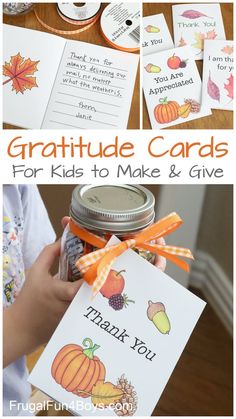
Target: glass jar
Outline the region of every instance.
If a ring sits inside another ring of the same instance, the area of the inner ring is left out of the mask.
[[[115,235],[122,240],[134,237],[138,233],[153,223],[155,215],[154,207],[155,203],[154,195],[145,187],[138,185],[79,185],[73,190],[70,211],[70,217],[75,224],[107,240],[113,235]],[[59,273],[62,280],[74,281],[82,278],[76,266],[76,261],[84,255],[97,249],[91,244],[87,243],[72,233],[68,224],[62,235],[60,265]],[[154,263],[155,257],[151,252],[135,249],[140,255],[152,263]]]

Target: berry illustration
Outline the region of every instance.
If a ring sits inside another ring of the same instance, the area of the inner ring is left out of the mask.
[[[120,294],[124,291],[125,281],[121,273],[126,271],[123,271],[125,270],[118,272],[114,270],[110,270],[109,274],[105,283],[101,289],[100,292],[104,297],[109,299],[111,297],[116,294]]]
[[[167,64],[170,69],[178,69],[180,66],[181,60],[178,56],[177,57],[174,53],[173,56],[172,56],[167,60]]]
[[[185,68],[187,65],[187,60],[184,60],[180,62],[179,67],[181,68]]]
[[[109,304],[114,310],[118,311],[122,309],[127,307],[129,303],[136,303],[132,300],[129,300],[126,294],[115,294],[109,298]]]

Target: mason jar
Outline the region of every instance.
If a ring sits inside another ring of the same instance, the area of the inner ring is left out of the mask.
[[[72,194],[71,204],[69,213],[71,219],[75,225],[83,228],[108,241],[112,235],[116,235],[121,241],[133,237],[154,222],[155,214],[154,208],[155,204],[155,199],[153,194],[145,187],[138,185],[94,185],[89,184],[76,186]],[[61,246],[60,267],[59,271],[60,279],[67,281],[73,281],[81,279],[81,275],[76,266],[77,260],[82,256],[97,249],[91,245],[72,233],[68,223],[62,235]],[[155,255],[148,251],[135,249],[141,256],[152,263],[155,261]]]

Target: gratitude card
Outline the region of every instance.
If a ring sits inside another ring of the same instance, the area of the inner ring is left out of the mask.
[[[41,128],[68,128],[91,129],[125,129],[127,126],[139,58],[138,55],[77,41],[67,41],[58,71],[43,123]]]
[[[190,45],[193,51],[196,60],[203,59],[204,41],[207,40],[217,39],[224,40],[225,38],[225,34],[223,21],[221,11],[220,4],[181,4],[172,6],[173,19],[174,37],[175,46],[179,46]]]
[[[34,30],[26,29],[4,24],[3,73],[3,121],[24,128],[66,129],[70,128],[87,129],[123,129],[127,127],[139,59],[138,55],[99,46],[83,42],[66,40],[61,37]]]
[[[143,87],[151,125],[153,129],[157,128],[161,129],[206,116],[211,114],[211,110],[207,104],[201,104],[201,96],[202,84],[194,58],[190,46],[184,46],[184,47],[163,51],[143,57]]]
[[[143,51],[143,55],[147,55],[155,52],[160,51],[174,47],[173,41],[168,28],[165,18],[163,14],[150,15],[152,16],[143,17],[143,45],[142,43]]]
[[[28,128],[37,129],[41,127],[42,122],[51,92],[66,41],[60,37],[42,32],[9,25],[3,25],[3,84],[2,88],[3,100],[3,121],[7,123],[16,125],[23,128]]]
[[[234,94],[233,90],[234,84],[234,41],[225,41],[215,40],[213,41],[205,41],[204,52],[203,81],[203,92],[202,97],[203,103],[208,103],[211,108],[214,109],[233,110],[233,104]]]
[[[29,381],[34,385],[77,415],[88,416],[150,416],[167,383],[184,348],[205,306],[204,302],[140,256],[132,250],[127,250],[115,262],[109,274],[110,279],[95,298],[91,299],[91,288],[85,283],[78,292],[29,377]],[[114,295],[112,280],[116,280],[116,290]]]

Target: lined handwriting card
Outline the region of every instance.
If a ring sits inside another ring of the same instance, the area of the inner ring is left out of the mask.
[[[201,100],[202,88],[202,84],[198,70],[190,46],[184,46],[184,47],[163,51],[143,57],[143,84],[146,103],[152,128],[164,128],[200,118],[212,114],[208,104],[202,104]]]
[[[192,49],[195,59],[199,60],[203,58],[204,42],[205,40],[214,39],[218,39],[225,40],[225,33],[223,20],[221,12],[220,4],[181,4],[172,6],[173,19],[174,37],[175,46],[179,46],[190,45]]]
[[[35,129],[40,128],[116,129],[126,129],[128,121],[139,59],[138,55],[79,41],[67,41],[61,37],[38,31],[8,25],[4,25],[3,100],[3,118],[4,122],[22,127]]]
[[[212,109],[233,110],[234,88],[234,41],[226,41],[214,40],[212,41],[205,41],[204,50],[203,82],[203,90],[202,99],[203,103],[208,103]]]
[[[122,292],[111,297],[101,291],[92,300],[91,295],[91,287],[84,283],[73,300],[29,377],[31,383],[54,399],[67,406],[75,415],[107,417],[130,416],[150,416],[167,383],[180,356],[205,306],[205,302],[190,292],[132,250],[127,250],[114,262],[110,275],[116,275],[119,271],[122,276]]]
[[[165,18],[163,14],[150,15],[152,16],[143,17],[143,41],[142,48],[143,55],[147,55],[155,52],[160,51],[174,47],[173,41],[168,28]]]
[[[42,127],[45,128],[69,128],[92,129],[125,129],[127,126],[139,58],[137,55],[77,41],[67,41],[47,110]]]

